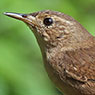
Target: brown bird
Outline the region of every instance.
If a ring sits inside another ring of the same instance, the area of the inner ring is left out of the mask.
[[[59,90],[65,94],[63,95],[95,95],[95,37],[94,37],[78,22],[71,17],[63,13],[59,12],[52,11],[48,10],[44,10],[46,11],[42,11],[29,14],[8,13],[4,13],[5,15],[24,21],[30,28],[33,32],[35,36],[36,37],[42,53],[45,67],[51,80],[52,80]]]

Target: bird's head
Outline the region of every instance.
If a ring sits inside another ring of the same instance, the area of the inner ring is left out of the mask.
[[[55,47],[59,45],[60,43],[60,45],[64,45],[64,46],[68,44],[77,43],[81,42],[82,40],[87,38],[89,34],[78,22],[71,17],[67,15],[63,14],[65,13],[57,12],[48,10],[44,10],[46,11],[43,11],[27,14],[10,13],[5,13],[5,15],[18,19],[23,21],[28,25],[35,35],[37,39],[39,44],[42,44],[42,42],[44,46],[49,47]]]

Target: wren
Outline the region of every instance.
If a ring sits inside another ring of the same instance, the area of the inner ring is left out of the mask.
[[[59,90],[65,94],[63,95],[95,95],[95,37],[90,34],[81,24],[71,17],[63,13],[49,10],[44,10],[46,11],[41,11],[33,13],[28,14],[10,13],[9,12],[3,13],[6,15],[20,20],[26,23],[30,28],[34,34],[40,47],[42,53],[44,65],[48,74],[48,75],[50,78],[54,83]]]

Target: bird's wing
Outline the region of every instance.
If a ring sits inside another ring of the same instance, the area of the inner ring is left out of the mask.
[[[65,73],[66,77],[73,79],[77,81],[83,82],[90,81],[95,81],[95,46],[88,48],[81,48],[77,50],[73,51],[67,51],[64,57],[65,63],[64,62],[65,66]]]

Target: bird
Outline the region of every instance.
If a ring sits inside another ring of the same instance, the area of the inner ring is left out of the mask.
[[[88,32],[81,24],[72,17],[65,14],[64,13],[50,10],[42,10],[44,11],[40,11],[27,14],[15,13],[9,12],[5,12],[4,14],[10,17],[21,20],[22,21],[27,24],[34,34],[34,35],[36,38],[42,54],[44,66],[46,70],[49,77],[58,89],[65,95],[95,95],[95,37]]]

